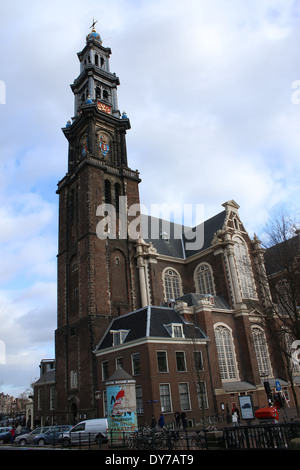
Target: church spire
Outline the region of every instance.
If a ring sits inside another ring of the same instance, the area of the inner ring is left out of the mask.
[[[115,73],[111,73],[109,62],[112,49],[103,46],[101,38],[95,28],[97,21],[93,20],[90,33],[86,37],[86,43],[83,49],[77,54],[80,64],[80,73],[71,85],[74,96],[74,113],[71,124],[69,121],[63,131],[69,142],[69,170],[74,171],[82,161],[90,156],[102,160],[116,167],[127,167],[126,132],[130,127],[130,122],[125,112],[121,115],[118,106],[117,88],[120,82]]]
[[[95,26],[98,21],[98,20],[95,21],[93,17],[93,22],[91,26],[90,25],[91,31],[87,36],[86,39],[88,43],[88,40],[93,39],[97,41],[102,45],[102,40],[100,34],[98,34],[95,28]]]
[[[93,18],[93,22],[90,27],[91,31],[86,37],[86,44],[82,51],[77,54],[80,62],[80,74],[71,86],[74,96],[74,114],[75,118],[79,116],[84,105],[94,103],[100,111],[105,112],[115,117],[121,118],[121,114],[118,108],[117,91],[117,87],[120,83],[117,75],[110,72],[110,66],[109,61],[111,53],[111,48],[103,46],[100,34],[96,31],[95,26],[97,22]]]

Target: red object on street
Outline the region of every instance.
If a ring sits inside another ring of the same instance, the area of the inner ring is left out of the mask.
[[[278,421],[279,418],[277,409],[275,408],[277,407],[264,407],[255,411],[255,417],[259,419],[275,419]]]

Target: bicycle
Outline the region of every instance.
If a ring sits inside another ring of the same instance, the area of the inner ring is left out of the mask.
[[[206,438],[205,433],[204,431],[196,431],[197,434],[191,437],[190,444],[191,449],[196,450],[205,450],[207,447],[207,442]]]
[[[257,448],[264,449],[276,449],[276,448],[280,449],[285,448],[285,445],[283,437],[281,432],[280,429],[277,429],[271,428],[269,429],[263,429],[259,431],[258,436],[257,443],[256,441]]]

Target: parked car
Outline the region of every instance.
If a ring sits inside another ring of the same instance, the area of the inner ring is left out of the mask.
[[[16,436],[14,442],[16,445],[20,445],[22,446],[28,444],[33,444],[34,440],[34,438],[38,435],[47,431],[50,429],[56,427],[54,426],[45,426],[43,427],[38,427],[36,428],[32,431],[26,434]]]
[[[12,427],[4,427],[0,428],[0,444],[7,443],[7,442],[11,442],[11,432]]]
[[[7,427],[3,428],[0,428],[0,444],[13,442],[12,441],[12,436],[11,432],[13,428],[14,427]],[[15,437],[20,436],[23,434],[28,433],[28,428],[22,427],[18,434],[16,432]]]
[[[55,426],[55,428],[49,430],[34,437],[34,444],[36,445],[43,446],[47,444],[52,444],[52,445],[59,442],[59,436],[64,432],[70,431],[71,430],[73,426],[69,425],[63,425],[59,426]]]
[[[65,447],[67,447],[73,444],[86,443],[90,442],[93,443],[99,443],[107,441],[108,431],[108,424],[107,419],[91,419],[82,421],[73,427],[70,431],[62,433],[59,438],[59,442]]]

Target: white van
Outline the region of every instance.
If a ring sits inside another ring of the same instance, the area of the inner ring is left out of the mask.
[[[65,447],[76,444],[87,443],[96,443],[100,445],[103,442],[107,442],[108,437],[108,423],[107,419],[103,418],[104,419],[91,419],[82,421],[73,427],[70,431],[62,433],[59,438],[59,442]]]

